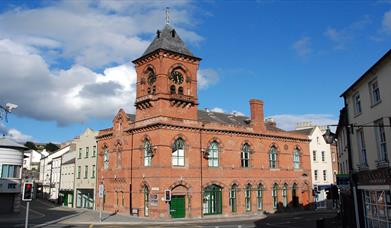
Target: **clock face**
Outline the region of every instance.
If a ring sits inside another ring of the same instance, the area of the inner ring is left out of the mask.
[[[171,74],[171,80],[176,84],[182,84],[183,80],[184,79],[182,74],[181,73],[177,71],[173,71]]]
[[[150,71],[148,77],[148,79],[147,80],[149,85],[151,85],[155,83],[156,81],[156,76],[154,72],[152,71]]]

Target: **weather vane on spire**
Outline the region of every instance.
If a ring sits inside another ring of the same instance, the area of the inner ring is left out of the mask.
[[[170,22],[169,7],[166,7],[166,12],[165,10],[166,16],[166,24],[169,25],[170,23]]]

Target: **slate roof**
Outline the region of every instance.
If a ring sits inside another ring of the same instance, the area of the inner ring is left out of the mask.
[[[198,110],[198,120],[204,122],[215,122],[223,124],[236,125],[247,127],[250,126],[251,121],[249,117],[238,115],[224,113],[208,111],[200,110]],[[281,129],[272,124],[265,123],[265,126],[267,130],[272,131],[278,131],[283,132],[285,131]]]
[[[232,125],[237,125],[245,127],[249,127],[251,122],[250,118],[245,116],[231,114],[216,112],[202,110],[198,110],[198,121],[209,123],[216,122],[216,123]],[[285,132],[285,130],[279,128],[272,124],[266,123],[265,124],[266,129],[270,131],[274,131]],[[136,115],[127,113],[128,121],[133,122],[134,122],[135,118],[135,116]]]
[[[75,162],[75,158],[72,158],[72,159],[68,161],[63,163],[63,165],[72,164],[76,163]]]
[[[128,121],[134,122],[135,120],[135,114],[132,114],[126,113],[126,115],[128,119]]]
[[[190,50],[187,48],[182,40],[176,32],[171,26],[167,24],[163,29],[162,31],[158,30],[156,36],[152,42],[143,54],[142,56],[144,56],[153,52],[159,49],[162,49],[185,55],[194,57]]]
[[[29,148],[25,147],[26,146],[17,143],[13,141],[6,138],[0,138],[0,148],[11,148],[21,150],[29,150]]]
[[[300,134],[310,136],[313,131],[314,127],[310,127],[312,128],[308,128],[296,130],[290,131],[292,133]]]

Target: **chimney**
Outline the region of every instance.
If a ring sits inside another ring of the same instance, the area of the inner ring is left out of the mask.
[[[264,111],[263,106],[264,104],[262,100],[252,99],[250,101],[251,120],[251,124],[255,132],[260,132],[265,131],[264,118]]]

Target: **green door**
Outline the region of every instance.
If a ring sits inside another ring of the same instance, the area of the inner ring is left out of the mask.
[[[63,205],[66,206],[68,206],[68,193],[64,193]]]
[[[172,196],[170,204],[170,214],[172,218],[184,218],[185,216],[185,196]]]

